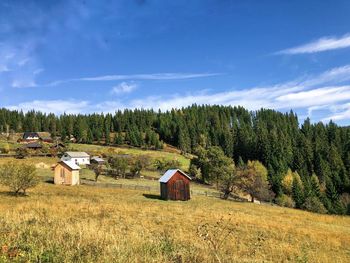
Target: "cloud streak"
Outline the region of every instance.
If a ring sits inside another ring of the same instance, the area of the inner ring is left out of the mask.
[[[106,75],[90,77],[75,78],[63,80],[54,81],[46,85],[41,86],[56,86],[62,84],[71,82],[84,81],[110,81],[133,80],[180,80],[200,78],[211,77],[222,75],[222,73],[153,73],[149,74],[141,74],[119,75]]]
[[[91,105],[88,101],[84,101],[74,100],[70,100],[36,100],[29,102],[20,103],[19,105],[15,106],[7,106],[11,110],[22,110],[25,112],[35,109],[37,111],[49,113],[61,114],[65,113],[70,114],[76,114],[86,112],[87,107],[91,107]]]
[[[240,90],[233,89],[225,92],[217,92],[199,91],[195,93],[179,94],[175,94],[168,96],[149,96],[145,98],[135,99],[127,101],[111,100],[103,101],[96,103],[89,101],[70,100],[36,101],[22,103],[16,106],[9,106],[6,108],[27,110],[36,109],[45,112],[53,112],[61,115],[63,112],[72,113],[114,112],[119,109],[130,108],[152,108],[156,110],[160,109],[164,111],[174,108],[179,108],[188,106],[194,103],[214,105],[214,104],[243,106],[251,110],[257,110],[261,108],[269,108],[283,111],[292,109],[299,110],[305,110],[310,117],[313,112],[320,110],[324,110],[328,112],[328,116],[322,120],[326,121],[330,119],[339,120],[350,119],[350,85],[345,84],[343,85],[339,84],[350,80],[350,65],[331,69],[318,75],[305,77],[301,79],[266,87],[256,87]],[[130,92],[135,89],[132,83],[123,82],[115,87],[116,93]]]
[[[275,54],[284,54],[291,55],[300,54],[315,53],[339,49],[346,48],[350,47],[350,34],[347,34],[343,36],[338,38],[334,37],[324,37],[312,42],[302,45],[295,47],[289,48],[278,52]]]

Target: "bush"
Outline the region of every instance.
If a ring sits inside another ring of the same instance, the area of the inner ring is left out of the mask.
[[[302,207],[304,209],[311,212],[325,214],[327,213],[327,210],[322,203],[317,197],[313,196],[314,197],[310,197],[306,198],[306,199]]]
[[[25,148],[20,147],[20,149],[19,147],[16,151],[16,158],[21,159],[25,158],[29,154],[27,149]]]
[[[294,208],[295,206],[295,204],[292,198],[291,197],[284,194],[283,194],[279,196],[278,196],[275,201],[277,205],[290,208]]]
[[[8,143],[4,145],[2,151],[3,153],[8,154],[10,151],[10,147]]]
[[[179,161],[177,160],[172,160],[160,159],[155,161],[154,165],[157,170],[162,173],[170,169],[178,169],[181,165]]]
[[[11,191],[12,191],[17,195],[22,192],[23,195],[25,195],[27,189],[37,186],[39,182],[39,178],[36,174],[36,169],[34,165],[30,164],[19,164],[15,162],[10,162],[0,167],[0,183],[4,185],[9,187]]]

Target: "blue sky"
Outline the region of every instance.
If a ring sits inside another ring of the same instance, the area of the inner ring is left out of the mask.
[[[207,104],[241,105],[251,110],[271,108],[284,112],[293,109],[301,119],[309,116],[313,122],[333,120],[342,125],[350,124],[350,1],[285,1],[175,0],[99,0],[64,0],[60,1],[0,0],[0,107],[28,110],[33,109],[60,114],[64,112],[72,113],[113,112],[117,109],[130,108],[151,108],[164,110],[193,104]]]

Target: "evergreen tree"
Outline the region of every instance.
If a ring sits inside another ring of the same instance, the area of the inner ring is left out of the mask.
[[[303,189],[301,182],[298,179],[294,178],[292,188],[292,196],[295,203],[296,208],[301,208],[304,202],[304,198]]]

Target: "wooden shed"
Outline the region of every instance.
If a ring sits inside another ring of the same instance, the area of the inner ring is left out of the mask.
[[[79,185],[80,183],[80,177],[79,172],[81,168],[73,162],[71,161],[61,161],[57,163],[57,164],[54,168],[54,174],[55,172],[54,179],[54,183],[58,185]]]
[[[191,177],[190,177],[185,173],[178,169],[173,169],[175,170],[168,170],[159,180],[160,184],[161,198],[165,200],[180,200],[185,201],[190,200],[190,185]]]

